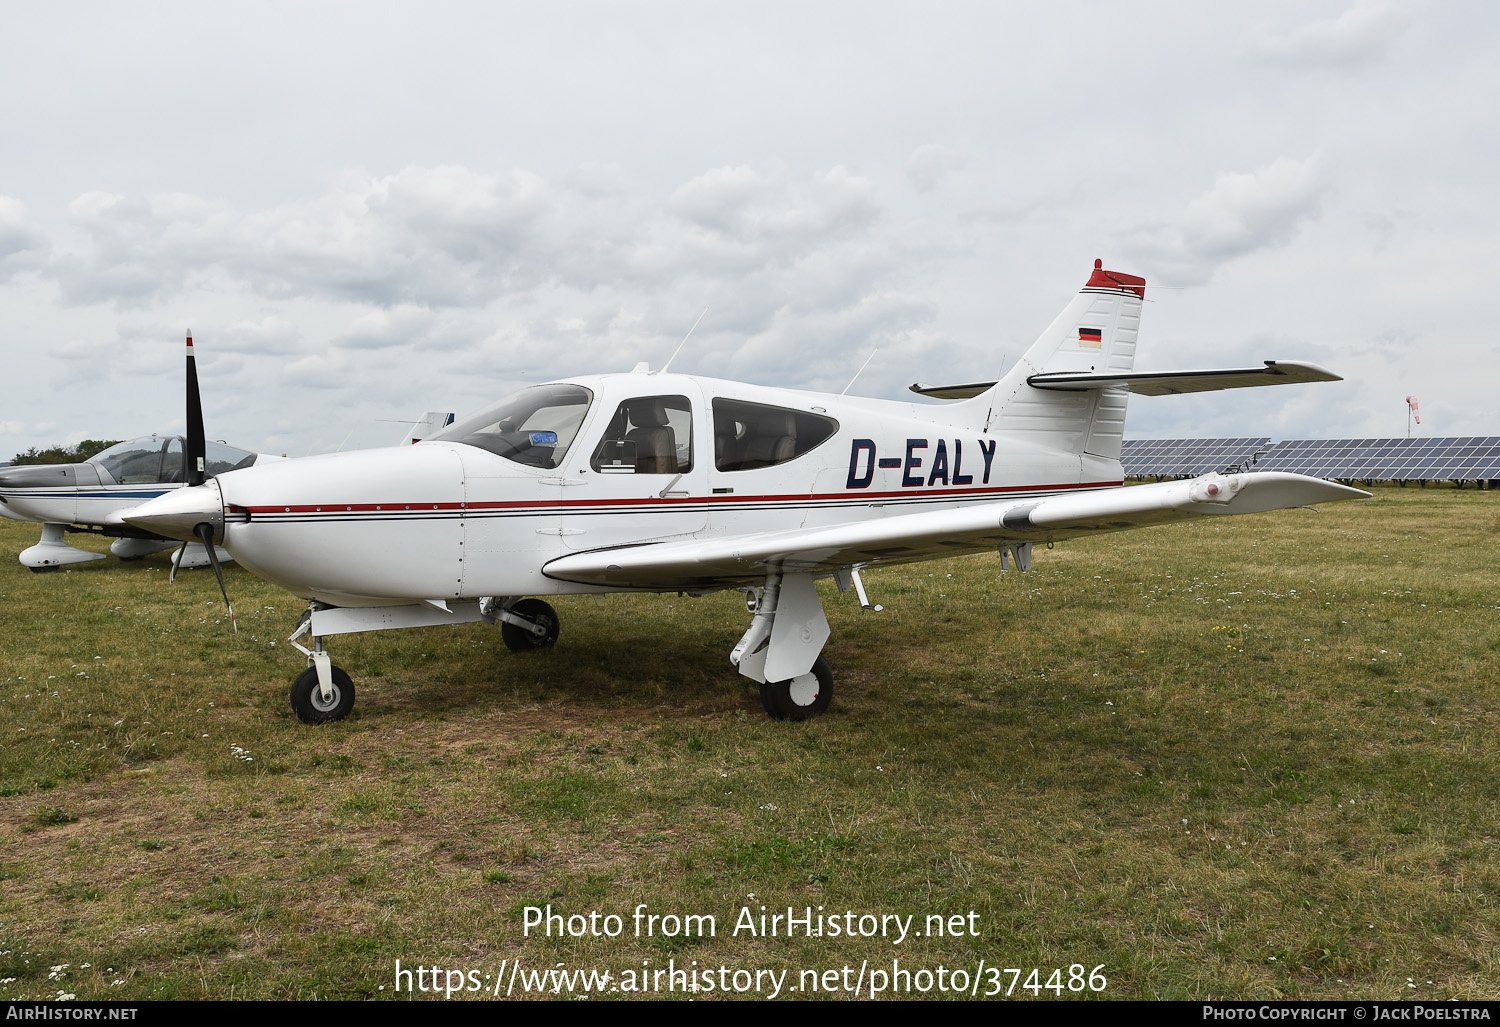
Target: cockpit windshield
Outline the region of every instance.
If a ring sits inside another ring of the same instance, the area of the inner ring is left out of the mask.
[[[87,462],[97,467],[104,482],[118,484],[172,484],[186,481],[186,461],[182,439],[177,436],[152,436],[120,443],[93,456]],[[207,477],[254,464],[257,454],[214,442],[205,442],[205,469]]]
[[[533,467],[554,468],[560,466],[580,427],[592,401],[592,392],[580,386],[557,384],[533,387],[511,395],[480,413],[458,422],[430,437],[429,441],[444,441],[472,445],[510,460]]]
[[[87,462],[96,465],[106,476],[105,481],[111,480],[117,484],[134,484],[157,483],[162,481],[162,455],[168,439],[154,436],[120,443],[93,456]],[[182,468],[178,467],[177,472],[180,477]]]

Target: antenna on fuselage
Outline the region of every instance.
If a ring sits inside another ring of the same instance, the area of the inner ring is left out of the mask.
[[[879,351],[877,347],[870,355],[842,391],[840,395],[846,394],[874,357]]]
[[[709,308],[705,308],[687,334],[668,360],[659,371],[654,372],[658,374],[665,373],[672,362],[681,350],[691,336],[698,325],[707,314]]]

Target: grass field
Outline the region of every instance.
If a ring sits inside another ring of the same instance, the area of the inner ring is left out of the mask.
[[[286,691],[304,662],[285,642],[302,603],[233,566],[226,571],[241,630],[231,635],[211,574],[194,571],[168,586],[166,557],[32,576],[14,561],[39,529],[0,521],[0,998],[356,998],[394,995],[396,962],[487,974],[553,968],[625,971],[680,966],[799,972],[844,967],[1039,969],[1043,985],[1055,968],[1100,966],[1111,997],[1494,998],[1500,995],[1500,674],[1500,494],[1467,490],[1380,489],[1371,501],[1142,531],[1039,550],[1031,574],[1001,574],[997,556],[867,572],[875,614],[828,590],[835,707],[813,723],[772,723],[726,657],[747,622],[741,595],[561,600],[562,634],[556,651],[516,657],[483,625],[336,638],[331,648],[360,691],[349,721],[310,729],[291,716]],[[770,938],[731,933],[742,907],[834,913],[974,916],[957,936]],[[524,907],[550,904],[557,913],[624,917],[620,938],[523,937]],[[716,916],[714,937],[635,937],[630,914],[642,902],[650,913]],[[1014,997],[1053,997],[1020,978]]]

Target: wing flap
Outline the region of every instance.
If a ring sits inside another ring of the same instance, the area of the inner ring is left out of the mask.
[[[1310,362],[1266,360],[1263,367],[1143,373],[1102,374],[1065,372],[1030,376],[1026,381],[1034,388],[1056,391],[1084,391],[1114,387],[1126,388],[1134,394],[1160,396],[1240,388],[1343,380],[1339,375]]]
[[[1207,516],[1256,512],[1368,496],[1364,491],[1296,474],[1259,472],[1096,490],[1041,499],[988,504],[726,538],[666,542],[572,554],[551,561],[542,570],[550,578],[616,588],[699,591],[761,583],[770,567],[822,576],[844,567],[908,562],[993,549],[1005,543],[1062,539]]]

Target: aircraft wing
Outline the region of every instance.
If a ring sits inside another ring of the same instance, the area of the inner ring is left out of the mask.
[[[907,562],[991,550],[1008,543],[1044,542],[1208,516],[1259,512],[1369,496],[1365,491],[1306,476],[1276,472],[1253,472],[1127,487],[1116,487],[1044,498],[982,504],[951,510],[914,513],[822,526],[717,538],[662,542],[572,554],[550,561],[542,570],[550,578],[611,587],[666,591],[704,591],[763,582],[769,568],[779,566],[787,573],[829,574],[844,567]]]
[[[1083,391],[1113,387],[1126,388],[1134,394],[1159,396],[1249,387],[1342,380],[1341,376],[1310,362],[1266,360],[1261,367],[1203,370],[1109,374],[1067,372],[1031,375],[1026,383],[1035,388],[1053,391]],[[963,399],[976,397],[994,386],[997,382],[981,382],[958,385],[934,386],[918,382],[909,387],[911,392],[938,399]]]

